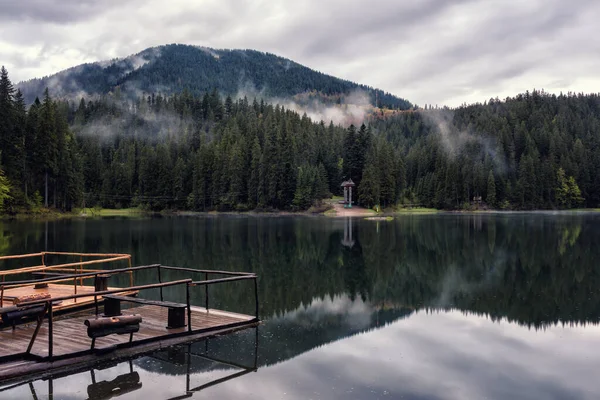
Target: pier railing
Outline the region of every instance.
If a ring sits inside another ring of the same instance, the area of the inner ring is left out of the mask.
[[[190,288],[205,286],[205,303],[204,307],[209,313],[209,286],[219,284],[237,281],[245,281],[249,280],[253,282],[255,303],[255,319],[259,319],[259,306],[257,277],[255,273],[196,269],[179,267],[165,266],[157,264],[112,270],[104,270],[66,275],[62,275],[58,278],[51,278],[10,282],[5,285],[0,285],[0,292],[4,292],[5,288],[31,284],[47,283],[85,278],[93,278],[96,282],[101,275],[110,275],[124,273],[132,273],[136,271],[151,269],[156,269],[159,283],[140,285],[108,290],[96,290],[89,292],[23,302],[13,308],[36,306],[44,306],[37,316],[37,324],[27,349],[24,353],[15,354],[8,356],[0,357],[0,361],[21,356],[32,356],[31,351],[44,319],[48,319],[48,358],[53,359],[53,324],[54,320],[53,303],[87,297],[94,297],[93,307],[95,308],[95,315],[99,316],[99,304],[102,296],[149,289],[160,289],[160,300],[163,301],[163,288],[180,285],[185,285],[186,289],[187,327],[188,334],[193,332],[191,313]],[[192,280],[191,278],[172,281],[162,282],[162,270],[180,271],[191,273],[204,274],[205,280]],[[210,275],[224,275],[229,277],[224,278],[208,279]],[[7,307],[1,310],[6,311]]]
[[[114,253],[87,253],[44,251],[42,252],[18,255],[0,256],[0,262],[9,260],[35,258],[40,257],[41,264],[37,265],[0,271],[0,284],[4,288],[13,288],[37,284],[37,282],[58,283],[67,280],[73,279],[74,294],[77,294],[77,286],[83,286],[84,277],[91,277],[90,273],[107,271],[103,269],[89,269],[88,266],[125,261],[128,263],[128,267],[132,267],[130,254]],[[28,273],[34,274],[37,273],[48,276],[54,276],[54,278],[45,279],[41,278],[22,281],[6,281],[7,276],[26,274]],[[75,257],[79,257],[79,261],[52,265],[47,265],[48,256]],[[71,278],[67,279],[58,279],[76,274],[80,274],[80,280]],[[0,307],[4,306],[4,292],[0,293]],[[130,285],[134,285],[132,273],[130,274]],[[94,258],[88,261],[87,258]]]
[[[122,253],[86,253],[68,252],[42,251],[44,252],[16,255],[0,256],[0,262],[8,260],[18,259],[35,258],[40,257],[41,264],[32,266],[7,270],[0,271],[0,275],[3,283],[6,276],[25,273],[42,272],[50,270],[57,271],[72,272],[77,273],[77,267],[80,267],[97,264],[127,260],[131,268],[131,255]],[[80,257],[79,262],[75,262],[53,265],[46,265],[48,255],[53,256],[63,256]],[[84,258],[99,258],[85,261]]]

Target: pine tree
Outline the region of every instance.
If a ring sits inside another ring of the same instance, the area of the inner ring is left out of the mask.
[[[488,175],[487,184],[487,189],[486,193],[487,193],[486,201],[489,206],[494,207],[496,206],[496,187],[494,175],[492,171],[493,170],[490,170]]]
[[[560,167],[557,172],[557,185],[555,188],[555,195],[556,201],[559,207],[563,208],[568,207],[570,190],[566,176],[564,170]]]
[[[22,182],[24,193],[26,193],[25,183],[27,174],[26,167],[26,140],[27,112],[23,96],[20,90],[17,90],[14,99],[14,122],[15,122],[12,141],[13,145],[12,149],[13,153],[12,157],[14,165],[13,178],[12,178],[14,182]]]
[[[4,205],[6,201],[11,199],[10,190],[11,192],[11,185],[9,181],[6,177],[2,168],[0,168],[0,211],[4,211]]]
[[[358,191],[362,204],[369,208],[380,204],[381,198],[381,186],[380,175],[377,167],[378,156],[376,150],[376,146],[371,146],[366,161],[365,168],[363,172],[363,177],[360,188],[358,186]]]
[[[330,196],[328,185],[328,179],[326,170],[323,164],[319,163],[316,173],[315,182],[315,187],[313,197],[320,200],[326,198]]]
[[[15,137],[15,123],[14,100],[14,88],[8,76],[8,72],[3,65],[0,69],[0,145],[2,150],[2,159],[0,161],[8,171],[8,176],[12,175],[12,171],[19,167],[14,159],[15,153],[15,148],[20,144]]]
[[[355,180],[359,174],[357,173],[358,167],[358,161],[356,153],[357,147],[357,137],[355,125],[351,125],[348,129],[344,141],[343,153],[344,161],[343,165],[345,170],[343,171],[345,179],[351,179]]]
[[[583,203],[584,199],[581,194],[580,189],[575,180],[573,176],[570,176],[567,182],[569,189],[569,202],[568,202],[570,207],[576,207]]]
[[[312,205],[314,183],[315,179],[315,175],[313,169],[309,166],[298,167],[297,187],[294,195],[293,204],[296,207],[301,210],[306,210]]]
[[[47,87],[44,93],[44,100],[41,105],[36,134],[34,149],[34,158],[38,166],[38,174],[43,182],[44,192],[44,206],[48,208],[49,202],[49,179],[54,178],[57,170],[58,147],[56,130],[55,109],[54,103],[50,97]]]
[[[259,140],[255,136],[251,152],[250,177],[248,183],[248,199],[250,207],[254,208],[258,205],[260,201],[259,196],[260,192],[259,187],[259,183],[261,163],[261,150]]]

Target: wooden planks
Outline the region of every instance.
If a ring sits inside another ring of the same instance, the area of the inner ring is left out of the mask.
[[[3,385],[22,381],[26,379],[33,379],[44,378],[48,376],[52,373],[57,374],[66,373],[75,369],[84,368],[88,368],[99,362],[109,361],[114,362],[147,353],[152,352],[172,346],[208,338],[258,326],[260,322],[255,319],[245,324],[239,326],[219,328],[208,332],[204,331],[192,333],[193,334],[160,339],[151,342],[141,343],[133,347],[120,349],[116,352],[98,353],[89,353],[66,359],[51,361],[18,360],[0,364],[0,383]]]
[[[53,356],[59,356],[89,350],[92,340],[88,337],[84,321],[94,315],[92,311],[83,311],[60,318],[55,318],[53,326]],[[134,342],[149,339],[156,339],[166,335],[170,335],[179,333],[183,334],[187,332],[187,327],[172,329],[167,329],[168,309],[149,305],[144,305],[123,310],[123,314],[139,314],[143,317],[139,332],[133,335]],[[210,309],[208,313],[204,308],[192,307],[191,318],[193,331],[211,328],[215,328],[235,323],[252,323],[256,322],[254,317],[241,314],[228,313]],[[26,350],[35,329],[35,323],[17,326],[14,331],[10,328],[0,331],[0,356],[20,353]],[[44,357],[48,355],[48,322],[44,321],[31,352],[36,355]],[[96,348],[108,347],[129,341],[129,335],[112,335],[96,339]]]

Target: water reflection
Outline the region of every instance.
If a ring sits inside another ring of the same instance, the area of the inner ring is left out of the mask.
[[[64,372],[50,373],[40,379],[32,379],[5,386],[0,389],[0,398],[56,398],[86,398],[90,400],[107,400],[115,397],[136,398],[153,398],[184,399],[204,390],[250,373],[257,371],[258,351],[258,330],[254,328],[254,347],[250,353],[242,353],[239,348],[234,351],[223,351],[230,349],[217,339],[210,339],[181,346],[173,347],[132,358],[73,369]],[[178,385],[169,380],[167,387],[156,386],[156,375],[184,376],[185,380]],[[226,353],[225,358],[221,358],[222,353]]]
[[[512,214],[441,215],[396,217],[394,221],[369,221],[360,219],[223,217],[95,221],[62,221],[50,223],[48,245],[51,250],[132,252],[136,265],[159,262],[176,266],[251,271],[259,273],[262,324],[259,329],[258,371],[202,391],[218,398],[431,398],[594,398],[600,395],[593,372],[598,357],[600,305],[600,272],[596,263],[600,256],[600,216],[593,214]],[[175,368],[146,356],[134,362],[145,390],[150,384],[158,399],[183,395],[164,388],[178,386],[171,380],[186,376],[184,358]],[[34,251],[45,244],[44,226],[34,223],[5,223],[4,230],[10,253]],[[253,330],[211,341],[211,355],[234,361],[241,354],[253,354]],[[216,307],[252,313],[252,288],[232,285],[210,292]],[[200,373],[205,379],[223,377],[210,369]],[[137,282],[153,281],[154,276],[139,274]],[[191,302],[202,305],[202,292]],[[111,383],[119,373],[100,379]],[[174,272],[168,279],[183,278]],[[178,293],[168,293],[169,298],[177,298]],[[71,393],[70,398],[85,398]]]
[[[528,326],[541,327],[562,322],[595,323],[600,316],[600,272],[596,267],[596,260],[600,259],[600,246],[596,246],[596,238],[600,237],[600,217],[596,214],[514,214],[445,215],[396,217],[395,221],[371,221],[359,219],[296,218],[292,217],[231,217],[89,220],[52,221],[48,227],[48,248],[52,250],[132,253],[135,265],[159,263],[178,266],[258,272],[262,317],[279,315],[318,298],[342,294],[380,304],[391,303],[413,308],[458,309],[511,320]],[[33,222],[3,222],[3,237],[7,237],[5,254],[37,251],[45,246],[45,224]],[[215,306],[246,313],[254,312],[249,301],[253,287],[233,284],[214,288]],[[136,275],[136,282],[143,284],[156,280],[151,270]],[[166,278],[176,279],[187,277],[172,271]],[[202,304],[202,293],[197,292],[193,303]],[[174,299],[181,295],[172,288]]]

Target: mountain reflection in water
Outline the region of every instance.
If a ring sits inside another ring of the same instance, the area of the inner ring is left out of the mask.
[[[192,344],[193,352],[248,367],[251,372],[221,382],[221,378],[246,370],[215,363],[186,354],[187,346],[146,356],[119,365],[95,373],[100,390],[113,384],[134,387],[136,372],[142,387],[120,393],[120,398],[167,398],[190,394],[187,390],[215,381],[220,382],[195,393],[193,398],[286,398],[345,399],[406,398],[413,399],[595,398],[600,396],[595,374],[600,338],[600,271],[596,266],[600,255],[600,216],[596,214],[517,214],[439,215],[396,217],[394,221],[372,221],[295,217],[229,217],[93,220],[51,222],[48,227],[48,249],[59,250],[131,252],[136,264],[159,262],[175,266],[251,271],[258,273],[263,324],[259,328],[209,340]],[[45,245],[46,227],[42,222],[2,223],[0,234],[6,254],[38,250]],[[53,398],[87,399],[90,371],[56,379]],[[246,287],[232,285],[210,292],[216,307],[244,312],[251,294]],[[29,384],[0,393],[0,398],[31,398]],[[36,381],[31,384],[43,397],[49,381]],[[153,279],[140,273],[135,282]],[[202,294],[191,302],[202,304]],[[174,272],[168,279],[182,278]],[[164,294],[176,299],[179,293]]]

